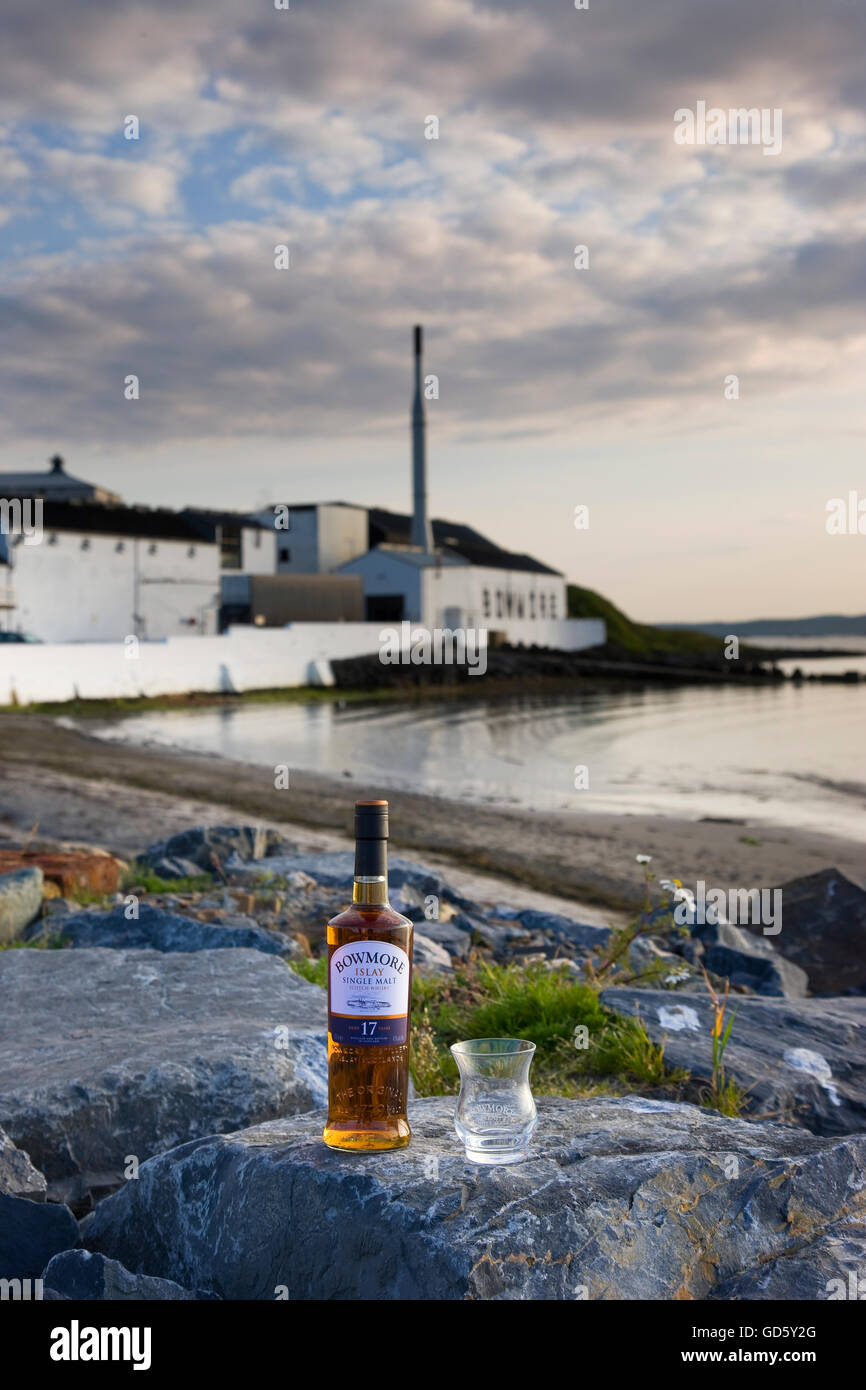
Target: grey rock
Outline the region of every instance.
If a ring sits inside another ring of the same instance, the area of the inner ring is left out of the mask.
[[[88,949],[49,951],[21,950],[0,952],[0,1119],[14,1143],[27,1150],[49,1180],[49,1192],[78,1202],[89,1190],[117,1185],[129,1154],[141,1160],[188,1139],[323,1104],[326,1097],[326,992],[298,977],[283,961],[256,950],[239,949],[188,953]]]
[[[803,998],[808,994],[809,981],[805,971],[778,954],[767,938],[749,933],[737,926],[727,922],[716,922],[693,927],[693,935],[704,945],[702,960],[708,971],[729,979],[732,985],[745,986],[762,995],[790,998]]]
[[[180,859],[196,866],[196,873],[214,872],[214,857],[221,866],[230,858],[245,862],[260,860],[283,845],[282,837],[274,831],[249,825],[243,826],[216,826],[194,827],[151,845],[138,860],[152,866],[162,861]]]
[[[663,950],[651,938],[644,936],[637,936],[630,943],[626,954],[630,970],[637,975],[652,971],[653,975],[652,983],[658,988],[681,989],[690,984],[694,986],[696,980],[700,980],[700,975],[679,955]]]
[[[731,1036],[724,1057],[726,1073],[749,1091],[749,1110],[767,1114],[827,1136],[866,1131],[866,999],[852,997],[787,1001],[735,995],[729,999],[727,1017],[735,1016]],[[672,1065],[685,1067],[697,1078],[710,1078],[712,1004],[706,992],[669,994],[663,991],[612,987],[600,995],[605,1006],[625,1016],[640,1016],[651,1039],[665,1045],[665,1060]]]
[[[183,1301],[212,1300],[215,1295],[202,1291],[185,1289],[173,1281],[131,1272],[118,1262],[82,1249],[64,1251],[53,1256],[44,1271],[43,1278],[60,1296],[71,1300],[94,1301]]]
[[[47,1184],[45,1176],[32,1163],[28,1154],[17,1148],[6,1132],[0,1128],[0,1193],[41,1202],[45,1200]]]
[[[354,855],[350,852],[324,852],[320,853],[269,854],[264,862],[239,867],[240,875],[255,879],[270,875],[282,877],[299,872],[312,877],[318,884],[338,888],[350,895],[354,876]],[[478,910],[476,904],[451,888],[436,870],[399,856],[389,856],[388,874],[390,890],[410,888],[420,901],[432,896],[449,902],[466,911]]]
[[[833,868],[782,884],[782,930],[773,940],[778,950],[785,958],[806,970],[814,994],[841,995],[851,992],[866,993],[866,891]]]
[[[149,860],[149,868],[161,878],[167,880],[172,880],[201,877],[205,870],[197,863],[191,860],[175,856],[155,856]]]
[[[445,922],[423,920],[423,935],[443,948],[449,955],[464,959],[468,958],[472,943],[471,928],[458,926],[459,919]]]
[[[0,943],[16,940],[38,915],[42,906],[43,872],[39,866],[29,866],[0,875]]]
[[[67,1207],[49,1202],[38,1202],[6,1194],[0,1194],[0,1278],[19,1279],[39,1277],[47,1263],[55,1253],[78,1244],[79,1237],[78,1225],[72,1213]]]
[[[249,948],[273,955],[290,955],[294,944],[285,936],[259,927],[248,918],[239,918],[236,925],[230,920],[217,924],[192,919],[148,903],[141,903],[138,918],[128,920],[124,906],[108,911],[88,911],[75,914],[68,919],[53,918],[47,931],[53,937],[59,937],[61,943],[77,948],[101,948],[131,950],[154,950],[162,952],[194,952],[203,950]]]
[[[479,916],[472,916],[460,913],[453,920],[454,926],[459,930],[469,934],[471,943],[484,945],[499,956],[504,957],[512,953],[517,946],[532,944],[534,939],[528,929],[518,922],[510,924],[496,923]]]
[[[427,936],[416,931],[413,935],[413,968],[420,970],[424,973],[449,971],[453,968],[450,956],[445,948]]]
[[[866,1136],[827,1140],[787,1126],[726,1119],[697,1106],[632,1097],[577,1101],[543,1096],[538,1102],[539,1125],[526,1163],[481,1169],[466,1162],[453,1130],[453,1098],[425,1099],[409,1107],[414,1139],[407,1149],[373,1156],[330,1152],[321,1141],[322,1113],[282,1119],[231,1136],[203,1138],[143,1164],[139,1178],[97,1206],[84,1235],[85,1245],[137,1269],[236,1299],[271,1300],[282,1285],[292,1300],[704,1299],[731,1280],[776,1259],[802,1256],[847,1214],[863,1214]]]
[[[573,920],[562,915],[527,908],[518,914],[519,921],[530,930],[550,933],[555,939],[575,948],[584,948],[588,951],[604,949],[610,941],[611,929],[607,927],[582,923]]]
[[[866,1299],[866,1222],[861,1218],[850,1218],[833,1225],[801,1253],[794,1252],[747,1270],[722,1283],[710,1294],[710,1298],[728,1301],[755,1300],[845,1301]]]

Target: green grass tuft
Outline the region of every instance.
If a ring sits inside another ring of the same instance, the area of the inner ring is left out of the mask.
[[[535,1041],[537,1049],[533,1063],[532,1082],[535,1092],[571,1096],[606,1093],[651,1086],[678,1084],[686,1079],[686,1073],[666,1068],[662,1048],[651,1041],[639,1019],[618,1017],[603,1007],[594,988],[576,980],[567,968],[551,970],[542,965],[496,965],[484,963],[462,967],[451,977],[416,977],[413,982],[412,1073],[417,1091],[423,1095],[456,1093],[459,1074],[448,1047],[461,1039],[484,1037],[517,1037]]]

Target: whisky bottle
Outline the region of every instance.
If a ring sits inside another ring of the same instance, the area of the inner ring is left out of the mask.
[[[355,806],[355,869],[352,906],[327,924],[328,966],[328,1034],[329,1090],[328,1117],[323,1136],[328,1146],[356,1152],[398,1148],[408,1144],[411,1136],[406,1112],[409,1074],[409,1023],[413,924],[388,904],[387,865],[388,801],[358,801]]]

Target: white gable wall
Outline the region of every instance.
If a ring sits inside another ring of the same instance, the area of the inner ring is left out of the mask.
[[[404,619],[416,622],[422,622],[422,583],[423,569],[400,560],[398,552],[373,550],[341,566],[339,572],[345,574],[360,574],[363,580],[365,597],[401,594],[404,599]]]
[[[15,545],[13,552],[12,585],[17,606],[7,615],[8,627],[28,632],[46,642],[117,641],[137,633],[153,640],[172,635],[215,633],[219,585],[219,554],[217,545],[197,541],[155,540],[64,531],[46,532],[38,545]],[[143,620],[136,626],[135,613]]]
[[[319,506],[318,510],[318,572],[323,573],[332,573],[347,562],[365,554],[368,549],[368,514],[366,509],[347,506]]]

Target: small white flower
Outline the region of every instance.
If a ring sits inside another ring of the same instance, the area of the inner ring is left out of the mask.
[[[637,854],[636,857],[636,861],[640,864],[648,864],[651,860],[652,856],[643,854]]]

